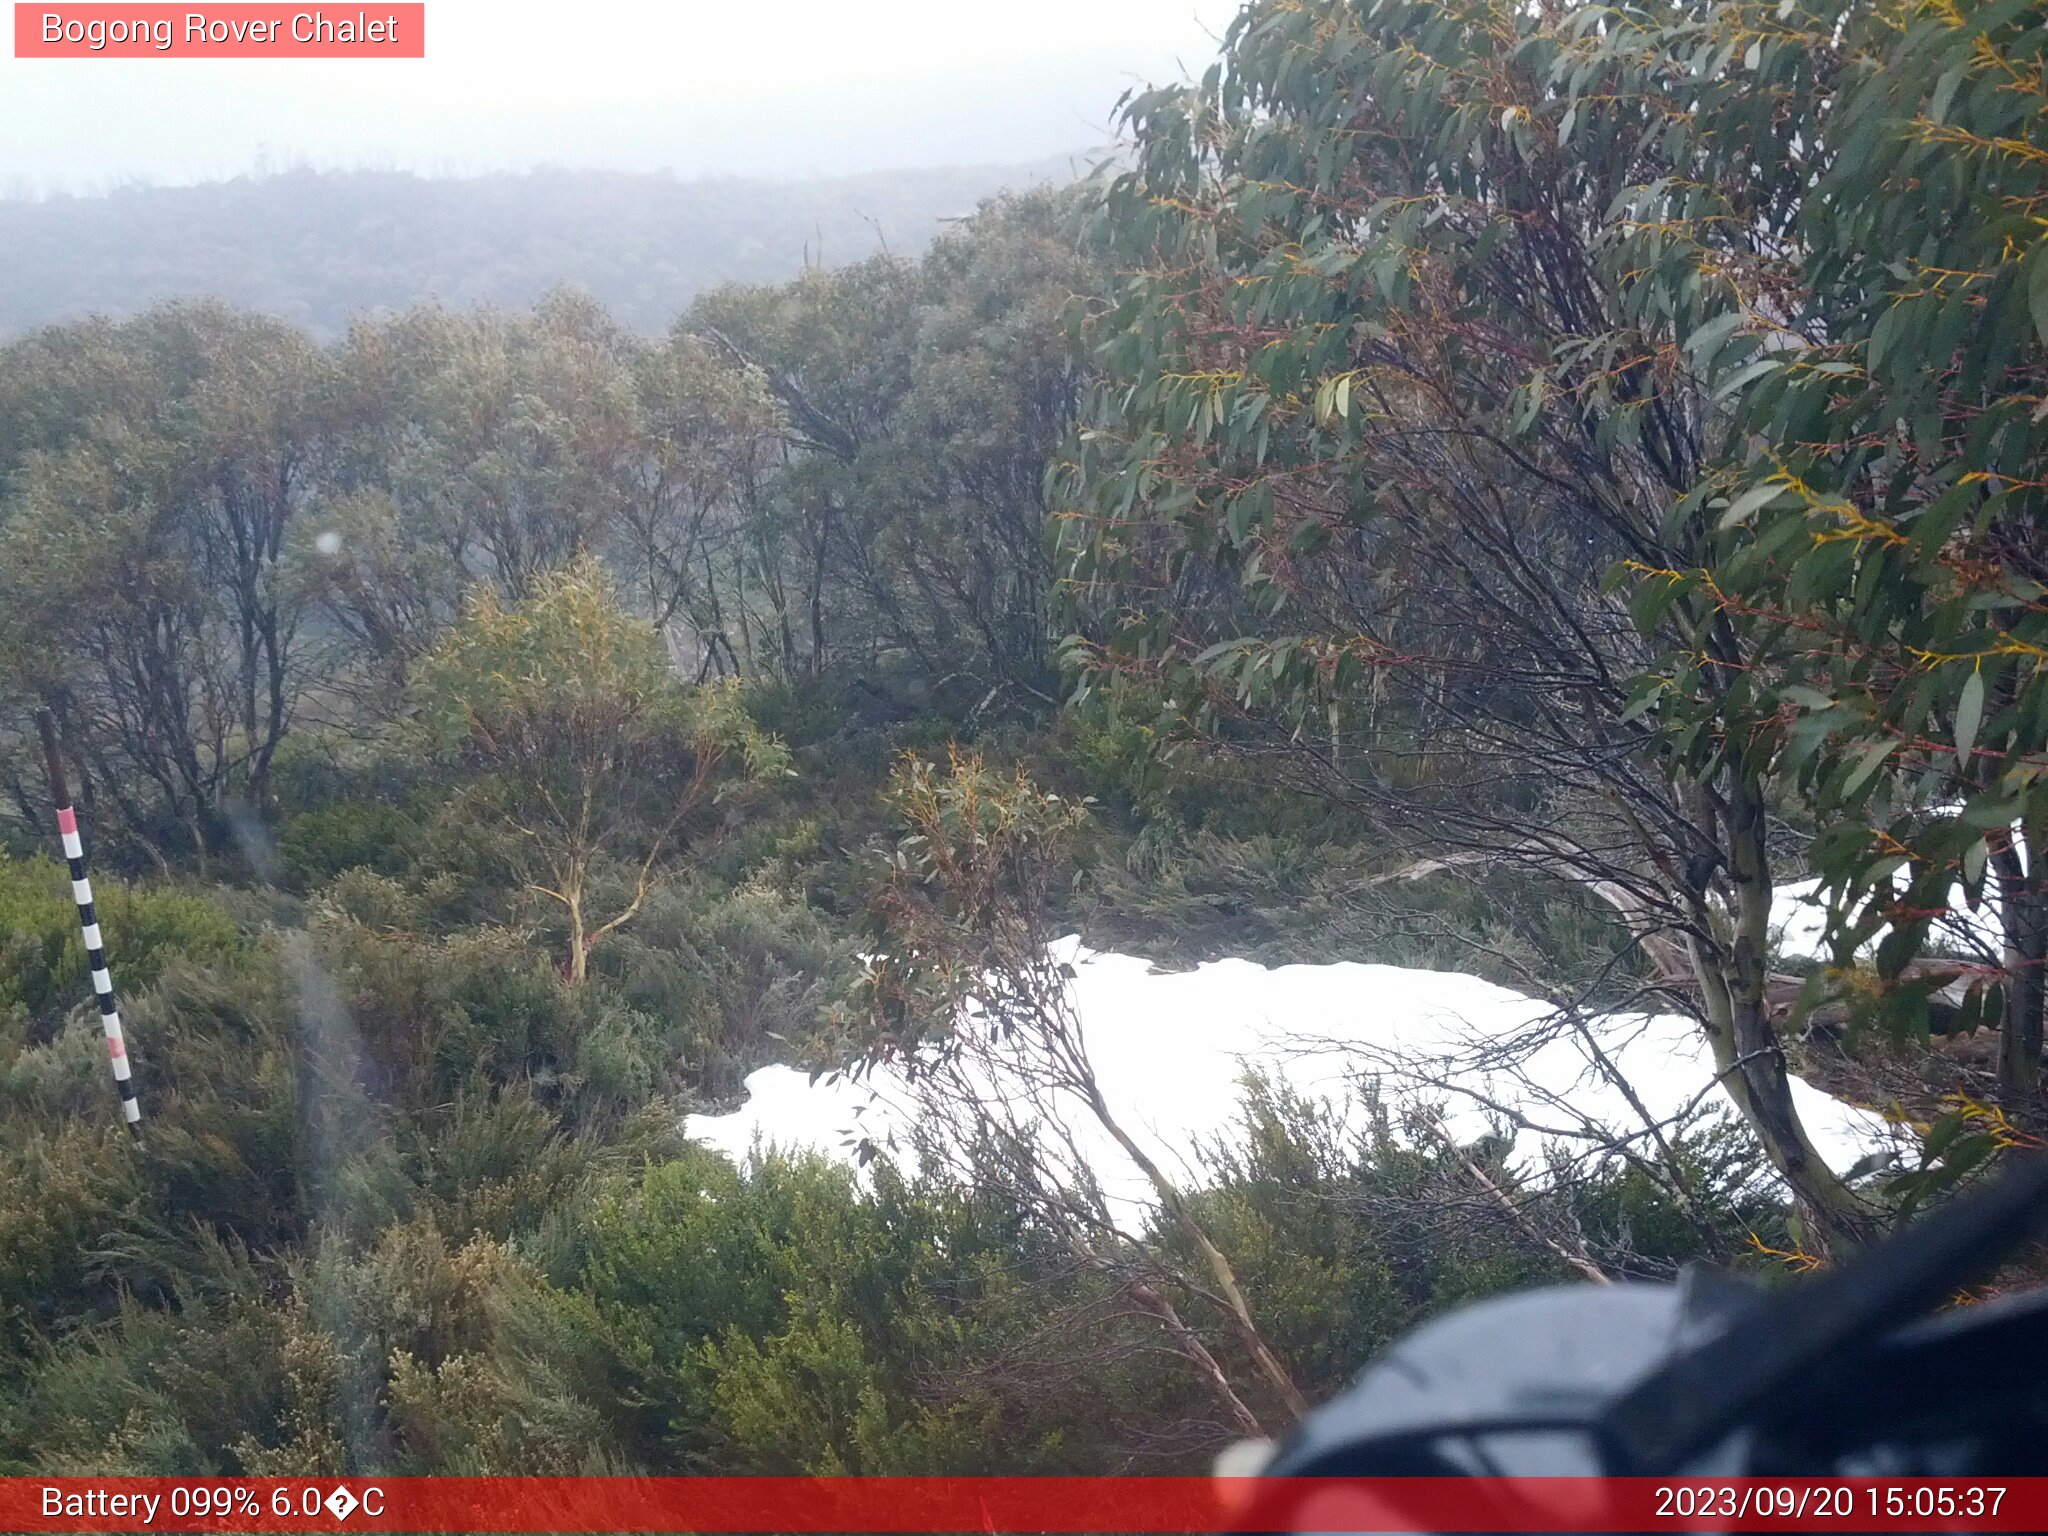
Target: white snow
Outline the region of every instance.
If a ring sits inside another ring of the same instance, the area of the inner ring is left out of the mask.
[[[1592,1047],[1569,1031],[1542,1045],[1517,1068],[1499,1058],[1504,1041],[1552,1017],[1548,1005],[1468,975],[1359,963],[1267,967],[1234,958],[1167,975],[1139,957],[1086,951],[1071,937],[1056,948],[1074,964],[1073,1000],[1106,1101],[1167,1169],[1199,1180],[1198,1150],[1230,1135],[1239,1117],[1247,1068],[1337,1107],[1354,1104],[1357,1078],[1377,1074],[1395,1106],[1420,1098],[1440,1103],[1454,1135],[1483,1135],[1506,1109],[1527,1122],[1515,1134],[1515,1157],[1531,1172],[1539,1171],[1546,1141],[1584,1149],[1588,1132],[1642,1133],[1624,1094],[1596,1070]],[[885,1146],[916,1120],[918,1090],[896,1071],[811,1083],[802,1071],[776,1065],[748,1076],[749,1101],[734,1114],[688,1116],[685,1134],[742,1162],[757,1145],[850,1158],[863,1136]],[[1724,1106],[1706,1045],[1691,1022],[1674,1016],[1611,1015],[1588,1020],[1589,1031],[1652,1116],[1664,1122],[1697,1104]],[[1797,1106],[1819,1151],[1839,1170],[1885,1143],[1883,1120],[1795,1081]],[[1085,1157],[1114,1201],[1146,1204],[1147,1188],[1128,1158],[1077,1102],[1061,1106]],[[999,1074],[986,1087],[1005,1090]]]
[[[1779,956],[1826,961],[1833,957],[1824,944],[1826,909],[1819,895],[1820,879],[1809,878],[1775,885],[1772,915],[1772,943]],[[1996,879],[1986,880],[1978,907],[1971,911],[1962,881],[1952,884],[1947,898],[1948,914],[1933,921],[1930,937],[1945,950],[1972,955],[1996,964],[2004,949]],[[1926,807],[1929,817],[1952,817],[1966,809],[1961,801],[1944,801]],[[2022,822],[2009,827],[2023,869],[2027,864],[2029,847]],[[1882,928],[1856,952],[1860,960],[1870,960],[1887,928]]]
[[[1772,945],[1775,952],[1787,958],[1822,960],[1830,957],[1823,943],[1827,910],[1818,896],[1820,881],[1814,878],[1780,885],[1774,889],[1772,911]]]
[[[1775,887],[1772,912],[1772,941],[1775,952],[1784,957],[1817,960],[1831,960],[1832,954],[1825,944],[1826,908],[1819,894],[1820,879],[1810,878]],[[1949,914],[1935,920],[1929,937],[1946,950],[1978,955],[1985,960],[1995,961],[2002,951],[2003,941],[1996,891],[1987,886],[1977,911],[1969,910],[1962,885],[1958,882],[1948,895]],[[1870,960],[1886,928],[1882,928],[1857,951],[1859,959]]]

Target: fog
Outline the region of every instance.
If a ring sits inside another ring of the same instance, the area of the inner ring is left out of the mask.
[[[430,0],[425,60],[0,59],[0,193],[95,192],[126,183],[179,184],[296,166],[405,169],[431,174],[472,174],[545,165],[699,175],[826,176],[904,166],[1009,162],[1093,149],[1108,142],[1114,100],[1133,85],[1200,72],[1236,5],[1233,0],[1036,0],[1030,5],[987,5],[968,0],[791,0],[742,6],[726,0],[576,0]]]

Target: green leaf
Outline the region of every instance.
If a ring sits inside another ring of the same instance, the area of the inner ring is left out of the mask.
[[[2029,259],[2027,298],[2029,310],[2039,337],[2044,345],[2048,345],[2048,244],[2035,247]]]
[[[1634,720],[1657,706],[1665,689],[1665,683],[1660,679],[1653,679],[1650,686],[1645,689],[1627,705],[1619,718],[1621,723],[1626,724]]]
[[[1783,362],[1783,358],[1768,357],[1754,360],[1716,385],[1713,391],[1713,398],[1717,403],[1738,392],[1752,382],[1778,370]]]
[[[1967,61],[1954,65],[1941,76],[1927,109],[1927,116],[1932,123],[1939,124],[1944,122],[1957,88],[1967,73],[1968,65]]]
[[[1244,651],[1257,642],[1247,638],[1233,638],[1218,643],[1207,648],[1193,658],[1193,665],[1200,667],[1204,667],[1231,653]]]
[[[1698,327],[1686,340],[1683,350],[1701,366],[1707,365],[1723,343],[1743,322],[1746,317],[1739,310],[1715,317]]]
[[[1921,1154],[1924,1161],[1931,1162],[1941,1157],[1965,1129],[1967,1122],[1959,1112],[1951,1112],[1933,1124],[1923,1142]]]
[[[1773,479],[1751,487],[1734,500],[1720,518],[1718,526],[1724,530],[1743,523],[1758,510],[1773,500],[1784,490],[1784,486]]]
[[[1896,303],[1886,309],[1873,326],[1866,345],[1865,366],[1874,373],[1879,367],[1895,341],[1903,308]]]
[[[1630,603],[1631,617],[1641,632],[1648,633],[1661,623],[1676,600],[1692,583],[1686,578],[1653,575],[1644,579]]]
[[[1844,798],[1851,796],[1868,780],[1897,744],[1896,740],[1888,738],[1871,744],[1858,756],[1854,767],[1843,785],[1841,793]]]
[[[1981,838],[1971,844],[1963,858],[1963,876],[1965,884],[1973,894],[1981,892],[1989,853],[1988,842]]]
[[[1973,670],[1963,687],[1957,706],[1955,724],[1955,751],[1959,766],[1967,770],[1982,719],[1984,704],[1984,686],[1981,670]]]

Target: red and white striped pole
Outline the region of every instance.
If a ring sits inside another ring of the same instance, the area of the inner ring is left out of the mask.
[[[37,715],[52,799],[81,924],[82,934],[122,1114],[130,1132],[139,1137],[140,1107],[132,1079],[123,1030],[107,965],[75,811],[72,806],[52,716],[45,710]]]

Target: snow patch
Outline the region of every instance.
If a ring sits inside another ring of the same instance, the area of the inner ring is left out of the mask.
[[[1231,1137],[1238,1123],[1248,1069],[1342,1110],[1353,1103],[1357,1078],[1377,1074],[1394,1102],[1418,1096],[1441,1101],[1452,1133],[1467,1140],[1487,1132],[1501,1110],[1528,1122],[1515,1136],[1513,1155],[1524,1169],[1537,1173],[1546,1141],[1567,1144],[1606,1131],[1640,1135],[1643,1122],[1597,1062],[1603,1054],[1652,1116],[1666,1122],[1694,1106],[1725,1106],[1706,1044],[1692,1022],[1675,1016],[1611,1015],[1589,1018],[1585,1033],[1562,1032],[1515,1065],[1502,1059],[1501,1042],[1551,1016],[1548,1005],[1469,975],[1360,963],[1266,967],[1238,958],[1209,963],[1185,973],[1160,973],[1141,957],[1086,951],[1071,937],[1055,947],[1073,966],[1072,997],[1106,1101],[1151,1154],[1179,1176],[1196,1174],[1200,1148]],[[758,1146],[851,1159],[861,1140],[899,1144],[918,1116],[917,1091],[896,1069],[813,1083],[799,1070],[772,1065],[748,1076],[749,1101],[733,1114],[688,1116],[686,1135],[742,1163]],[[1886,1141],[1884,1121],[1794,1080],[1794,1099],[1819,1152],[1840,1171]],[[1113,1201],[1146,1204],[1149,1190],[1128,1157],[1085,1111],[1074,1104],[1062,1116]]]
[[[1821,961],[1833,958],[1825,944],[1826,910],[1818,877],[1778,885],[1774,890],[1771,923],[1773,949],[1781,957]],[[1935,920],[1929,937],[1940,947],[1995,962],[2002,951],[2003,939],[1997,894],[1988,885],[1977,911],[1969,911],[1962,885],[1958,882],[1949,893],[1947,915]],[[1882,928],[1856,952],[1859,960],[1870,962],[1886,929]]]

